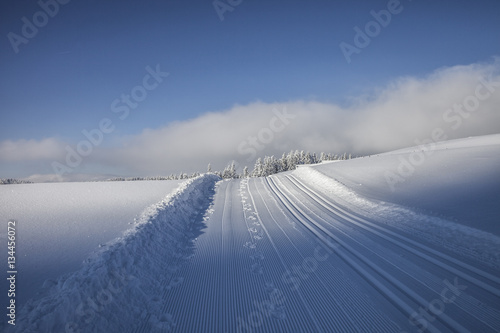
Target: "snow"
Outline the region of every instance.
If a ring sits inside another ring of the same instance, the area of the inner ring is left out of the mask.
[[[96,331],[109,332],[115,330],[129,328],[134,321],[147,313],[151,323],[155,321],[156,327],[166,327],[170,326],[168,315],[155,314],[159,312],[158,296],[155,289],[159,287],[167,288],[180,282],[173,274],[180,261],[189,256],[192,251],[189,236],[198,235],[200,226],[195,217],[204,213],[210,200],[210,189],[219,177],[208,175],[186,181],[175,191],[160,202],[148,207],[142,214],[133,228],[126,231],[124,236],[109,243],[98,253],[87,260],[79,270],[62,276],[50,283],[46,283],[40,294],[24,306],[18,316],[16,329],[22,331],[53,332]],[[155,186],[151,184],[145,184],[144,189]],[[170,284],[163,284],[168,279]]]
[[[91,250],[99,243],[105,244],[81,265],[46,282],[40,293],[28,301],[19,311],[16,332],[383,332],[500,332],[500,239],[494,217],[500,212],[492,202],[497,199],[500,135],[436,143],[429,155],[393,187],[387,182],[387,172],[397,173],[402,159],[415,161],[416,147],[363,158],[300,167],[296,170],[267,177],[227,180],[208,174],[187,181],[169,196],[145,209],[132,228],[119,238],[114,238],[126,225],[101,219],[95,228],[115,230],[113,235],[92,243]],[[67,217],[83,213],[77,227],[84,236],[92,207],[110,215],[110,188],[91,205],[89,197],[79,199],[79,204],[66,209],[67,202],[57,202],[52,194],[46,204]],[[89,252],[74,249],[69,243],[57,243],[53,251],[85,257]],[[31,209],[31,219],[44,209],[37,198],[19,210],[25,214]],[[147,194],[145,188],[131,197],[130,206]],[[20,245],[38,240],[34,231],[29,238],[18,240]],[[53,272],[61,273],[65,263],[55,262]],[[86,191],[94,184],[82,184],[78,191]],[[131,183],[123,183],[122,191],[131,191]],[[476,213],[473,220],[465,213],[468,209]],[[54,239],[68,237],[62,230]],[[76,248],[82,242],[80,238],[73,238]],[[65,222],[60,219],[55,225],[64,226]],[[99,237],[96,231],[87,240]]]
[[[135,182],[54,183],[12,185],[0,186],[0,221],[16,220],[17,234],[17,263],[19,272],[18,281],[19,291],[16,296],[16,303],[21,304],[33,297],[46,280],[53,280],[64,274],[74,271],[79,268],[84,260],[99,249],[99,245],[104,244],[122,235],[125,230],[133,227],[134,219],[139,217],[145,208],[159,201],[180,185],[179,181],[143,181]],[[0,232],[2,245],[6,239],[6,229]],[[2,251],[0,255],[1,262],[6,262],[6,251]]]
[[[346,186],[360,196],[377,201],[390,202],[450,220],[500,236],[500,223],[498,219],[498,202],[500,202],[500,134],[434,143],[431,147],[430,143],[421,147],[412,147],[383,154],[359,158],[339,163],[325,163],[311,168]],[[404,171],[401,182],[397,182],[391,187],[387,179],[388,172],[397,176],[399,167]],[[419,156],[423,156],[421,163]]]

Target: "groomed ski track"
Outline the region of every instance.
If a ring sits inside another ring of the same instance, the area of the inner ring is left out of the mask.
[[[168,318],[169,326],[158,327],[146,319],[130,332],[419,332],[500,332],[500,282],[498,271],[445,248],[418,238],[400,228],[394,228],[344,206],[290,173],[276,176],[225,181],[218,182],[213,204],[205,218],[206,227],[195,241],[194,254],[176,272],[175,283],[169,282],[158,296],[162,299],[164,318]]]

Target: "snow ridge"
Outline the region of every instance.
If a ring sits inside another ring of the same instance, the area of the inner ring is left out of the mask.
[[[175,327],[171,316],[162,312],[161,293],[182,283],[182,279],[175,276],[179,266],[194,253],[193,240],[201,234],[204,227],[203,217],[212,199],[215,183],[221,179],[214,174],[206,174],[182,183],[179,188],[160,202],[145,209],[135,226],[120,238],[105,246],[97,253],[86,261],[81,269],[75,272],[61,277],[56,281],[46,281],[43,289],[36,298],[29,301],[19,312],[15,327],[10,327],[15,332],[96,332],[127,331],[133,329],[139,323],[147,321],[157,330],[167,329]]]

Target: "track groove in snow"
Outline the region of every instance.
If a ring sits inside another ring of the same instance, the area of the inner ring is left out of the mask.
[[[412,305],[408,304],[404,299],[397,295],[388,287],[365,268],[360,265],[361,262],[386,279],[394,285],[404,294],[412,299],[416,303],[426,303],[420,297],[392,277],[349,246],[332,233],[312,220],[299,208],[295,206],[292,202],[274,183],[272,179],[267,182],[274,192],[289,211],[293,215],[308,229],[317,237],[323,241],[328,246],[369,283],[389,300],[393,305],[401,310],[409,317],[414,311]],[[428,325],[427,329],[432,332],[441,332],[432,325]],[[356,257],[354,260],[344,249]]]
[[[454,275],[474,284],[494,296],[490,302],[494,305],[500,292],[497,287],[499,280],[498,278],[473,266],[466,264],[459,260],[443,254],[402,236],[396,234],[367,220],[362,217],[353,215],[310,189],[293,176],[289,176],[288,179],[299,189],[308,196],[313,199],[315,203],[325,208],[331,213],[341,217],[336,221],[342,221],[347,224],[355,225],[359,228],[394,244],[402,249],[420,257],[425,260],[450,273],[450,281]],[[485,299],[479,300],[465,293],[456,301],[456,305],[485,325],[485,326],[500,332],[500,312],[489,305],[485,304]],[[427,271],[421,269],[413,263],[415,260],[406,260],[400,264],[412,269],[412,275],[421,276],[427,286],[432,286],[437,293],[440,289],[442,279]],[[376,228],[381,231],[383,230],[395,238],[402,239],[418,248],[426,249],[430,254],[423,253],[371,228]],[[449,266],[455,264],[468,272]],[[470,273],[479,275],[476,277],[471,276]],[[384,251],[386,256],[390,254],[388,251]],[[481,276],[486,282],[479,280]],[[379,245],[385,243],[378,241]],[[434,254],[437,258],[430,256]]]
[[[170,314],[173,325],[157,331],[169,332],[329,332],[333,330],[341,332],[370,332],[374,331],[397,332],[399,327],[367,300],[369,289],[358,285],[361,280],[355,276],[351,278],[339,258],[320,245],[320,241],[309,235],[298,222],[294,222],[294,216],[281,209],[279,202],[262,179],[223,181],[218,184],[211,212],[205,222],[206,228],[196,241],[196,248],[190,260],[181,266],[177,274],[183,278],[183,283],[167,291],[162,298],[164,315]],[[324,259],[311,270],[304,270],[304,263],[313,258],[316,248]],[[298,275],[283,277],[298,267],[303,270]]]
[[[367,252],[363,254],[359,253],[361,246],[370,251],[373,247],[384,248],[386,244],[377,239],[370,249],[358,242],[363,241],[362,234],[352,228],[353,222],[357,222],[358,217],[351,216],[347,216],[341,212],[341,208],[335,205],[333,209],[328,210],[329,216],[325,215],[325,219],[312,212],[308,213],[304,211],[316,206],[320,208],[325,208],[320,204],[326,202],[330,204],[329,200],[322,198],[324,202],[318,202],[317,197],[311,196],[312,191],[307,189],[305,185],[298,186],[295,178],[291,177],[280,177],[280,179],[288,180],[287,186],[280,185],[280,190],[274,182],[281,182],[274,177],[271,177],[270,184],[285,201],[291,210],[296,210],[296,213],[302,221],[310,227],[314,225],[315,229],[310,230],[316,233],[318,229],[338,241],[361,261],[373,269],[388,281],[420,306],[426,307],[430,301],[439,297],[439,284],[434,284],[431,288],[432,283],[428,279],[426,282],[418,281],[418,284],[409,284],[408,278],[404,278],[400,274],[398,279],[394,278],[398,276],[397,271],[390,271],[393,273],[388,274],[381,268],[382,260],[374,260],[375,257],[364,257],[368,256]],[[460,296],[454,304],[447,306],[446,312],[464,310],[458,314],[454,313],[453,318],[459,318],[463,321],[465,326],[472,327],[476,329],[480,328],[484,331],[497,331],[499,327],[499,313],[495,306],[499,300],[495,294],[496,287],[488,285],[469,276],[465,273],[453,268],[450,273],[456,273],[462,277],[468,277],[470,281],[475,282],[490,294],[475,290],[474,295],[478,294],[484,298],[480,301],[464,293]],[[416,276],[420,278],[427,277],[432,277],[435,272],[420,274],[423,270],[412,264],[413,258],[399,261],[398,267],[413,268],[411,272],[411,277]],[[467,331],[467,328],[463,326],[450,317],[445,312],[437,318],[454,331]],[[495,277],[491,278],[488,274],[477,269],[470,270],[479,273],[482,277],[486,277],[488,281],[494,282]],[[419,295],[426,289],[434,289],[434,295],[424,293],[421,295],[427,295],[428,302]],[[295,191],[306,195],[299,199],[294,197],[289,191],[295,187]],[[386,257],[391,255],[390,251],[395,251],[388,248],[381,254]],[[436,266],[446,269],[451,268],[439,261]],[[373,237],[374,233],[370,232],[365,241],[373,241]],[[436,260],[428,255],[424,255],[423,259],[430,259],[431,262],[436,263]],[[414,249],[405,247],[413,254],[423,254]],[[449,276],[452,282],[453,276],[448,274],[443,276]],[[305,207],[302,209],[298,207],[299,203]],[[353,250],[350,246],[356,246],[357,250]],[[357,225],[358,228],[366,232],[366,229],[361,228]],[[439,283],[439,277],[433,281]],[[483,303],[487,299],[490,305]],[[342,234],[347,237],[339,239]],[[457,260],[450,260],[455,263],[460,262]],[[417,293],[411,289],[416,287]],[[313,202],[309,202],[308,199],[313,199]],[[346,243],[350,237],[349,245]],[[348,227],[344,224],[352,224]],[[310,217],[314,214],[314,219]],[[324,220],[328,218],[328,223]],[[412,315],[406,311],[407,315]],[[468,286],[469,290],[473,289]],[[467,265],[462,265],[468,268]],[[400,271],[400,268],[395,267]]]
[[[497,277],[465,263],[455,258],[445,255],[440,252],[418,243],[412,240],[392,232],[365,219],[361,216],[350,213],[338,205],[333,203],[316,192],[310,189],[293,176],[288,176],[287,178],[304,193],[305,193],[318,204],[341,218],[336,220],[349,224],[353,224],[360,228],[378,236],[389,242],[396,244],[401,248],[437,265],[437,266],[478,286],[492,295],[497,296],[490,299],[490,305],[485,304],[485,298],[479,300],[465,293],[461,295],[456,304],[468,313],[472,315],[492,329],[500,332],[500,312],[496,309],[492,307],[498,299],[498,291],[497,287],[499,280]],[[427,276],[434,278],[434,285],[437,291],[441,287],[438,282],[442,280],[430,273],[421,269],[413,263],[413,260],[406,260],[399,265],[404,265],[413,269],[414,274],[418,274],[427,273]],[[422,253],[372,229],[366,226],[370,226],[386,232],[390,235],[403,240],[417,247],[428,251],[429,255]],[[446,260],[474,273],[478,274],[478,278],[483,277],[487,282],[496,285],[493,286],[470,276],[469,274],[452,267],[442,261],[442,259]],[[427,280],[426,284],[430,285],[433,283]],[[431,257],[430,254],[435,255],[438,259]],[[386,250],[386,255],[390,253]],[[383,244],[380,240],[378,243]]]
[[[264,223],[260,218],[257,209],[256,211],[258,219],[264,230],[268,238],[272,245],[274,251],[278,257],[281,265],[282,269],[287,270],[287,266],[278,248],[273,241]],[[321,328],[320,328],[317,320],[312,312],[310,307],[305,300],[300,290],[298,292],[301,301],[308,313],[311,320],[314,325],[315,331],[321,332]],[[251,198],[253,206],[256,207],[256,205],[253,196],[248,187],[248,192]],[[275,275],[275,279],[279,278],[279,272],[274,271]],[[263,199],[264,205],[269,212],[269,208]],[[262,196],[257,188],[258,195]],[[275,221],[273,217],[272,219],[276,224],[276,219]]]
[[[318,204],[325,208],[332,213],[339,216],[343,219],[384,239],[427,260],[441,267],[444,267],[451,272],[473,283],[497,296],[500,296],[500,290],[496,287],[492,286],[450,266],[441,259],[449,262],[478,275],[497,285],[500,284],[500,278],[457,259],[412,240],[402,235],[396,233],[370,222],[362,217],[349,212],[337,205],[333,204],[316,192],[310,189],[296,178],[292,176],[286,177],[298,188],[304,192]],[[410,244],[415,247],[432,254],[440,259],[434,258],[416,249],[413,249],[404,243]],[[386,234],[392,236],[392,238],[387,236]]]
[[[349,289],[346,285],[345,276],[340,279],[333,279],[335,275],[331,274],[321,277],[317,273],[316,269],[313,273],[317,278],[323,289],[328,295],[328,297],[316,298],[316,302],[321,306],[329,309],[326,316],[321,317],[322,325],[326,331],[340,331],[344,332],[351,331],[355,332],[372,331],[375,327],[379,330],[384,331],[390,331],[390,327],[384,327],[378,324],[380,320],[370,309],[363,306],[363,298],[354,291]],[[260,195],[263,203],[271,215],[273,221],[285,235],[292,247],[296,250],[303,262],[308,259],[299,249],[290,238],[285,230],[280,226],[279,219],[274,218],[259,189],[257,187],[257,191]],[[264,186],[270,198],[275,202],[276,199],[271,192],[269,187]],[[361,309],[365,310],[361,316],[359,310]],[[351,311],[354,309],[358,311]]]

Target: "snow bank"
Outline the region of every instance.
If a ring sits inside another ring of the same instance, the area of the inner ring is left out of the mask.
[[[134,228],[126,232],[124,236],[111,243],[104,246],[101,251],[88,260],[81,269],[71,274],[60,277],[57,281],[47,282],[41,295],[37,299],[28,301],[18,314],[14,331],[19,332],[104,332],[128,330],[135,324],[148,319],[156,328],[169,328],[172,324],[169,314],[161,314],[161,296],[158,291],[182,282],[175,278],[175,273],[181,263],[194,252],[192,240],[199,235],[204,225],[202,217],[209,205],[215,184],[219,179],[216,175],[207,174],[185,182],[173,193],[160,202],[146,209]]]

